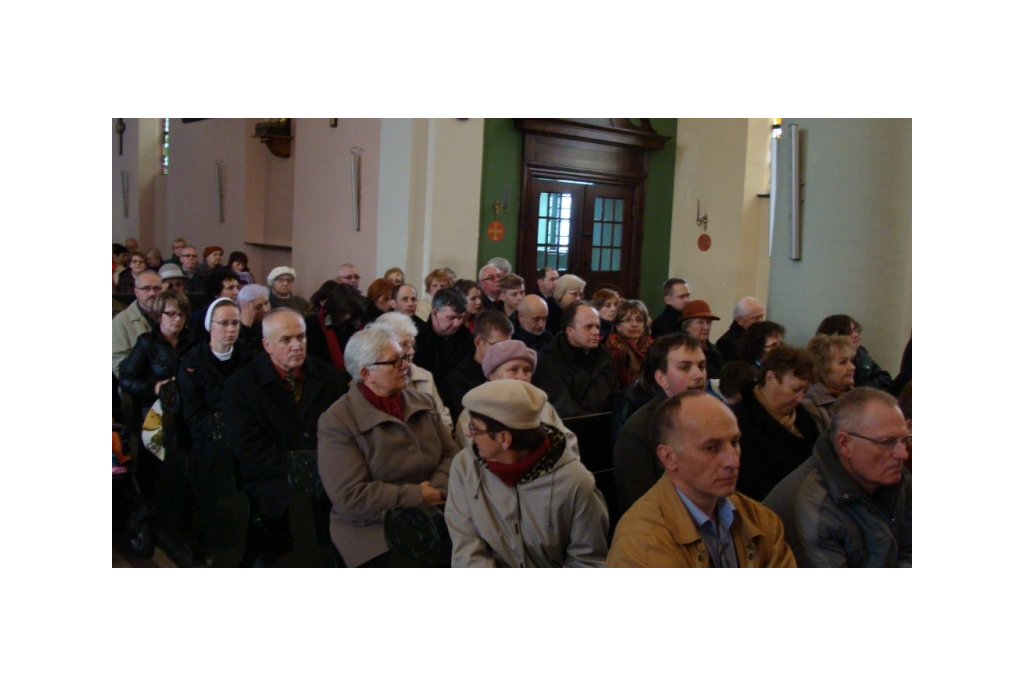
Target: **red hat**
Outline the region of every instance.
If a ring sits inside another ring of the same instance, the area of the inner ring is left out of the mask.
[[[203,251],[203,258],[206,259],[210,255],[215,252],[220,252],[223,254],[224,250],[218,246],[207,246]]]
[[[680,321],[692,318],[708,318],[714,320],[720,320],[720,317],[713,315],[707,302],[703,300],[692,300],[686,304],[680,317]]]

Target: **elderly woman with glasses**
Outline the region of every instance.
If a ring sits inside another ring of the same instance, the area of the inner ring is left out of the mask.
[[[582,279],[572,274],[564,274],[557,279],[552,299],[547,300],[549,307],[547,323],[547,329],[555,335],[562,330],[561,321],[563,310],[573,302],[584,298],[585,294],[586,282]]]
[[[447,495],[449,467],[458,449],[434,402],[429,396],[408,387],[412,355],[403,352],[401,345],[383,326],[372,326],[353,335],[345,348],[345,365],[355,382],[355,386],[320,417],[318,432],[318,466],[323,485],[331,502],[330,527],[332,541],[348,566],[388,566],[390,562],[384,531],[385,514],[392,507],[443,503]]]

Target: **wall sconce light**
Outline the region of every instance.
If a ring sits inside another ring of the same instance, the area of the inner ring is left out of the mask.
[[[118,118],[115,124],[114,129],[118,136],[119,140],[119,146],[118,155],[122,157],[123,151],[123,134],[126,127],[123,118]]]
[[[707,234],[708,216],[706,212],[706,203],[705,206],[705,213],[701,216],[700,207],[700,199],[697,200],[696,224],[703,229],[703,233],[699,236],[697,241],[698,247],[701,251],[707,251],[711,245],[711,238]]]
[[[508,212],[509,190],[508,183],[505,183],[504,190],[504,201],[495,200],[493,207],[495,215],[495,219],[497,220],[500,214],[504,214]]]

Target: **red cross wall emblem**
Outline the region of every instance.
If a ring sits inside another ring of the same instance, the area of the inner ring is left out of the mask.
[[[495,220],[488,225],[487,232],[488,236],[491,240],[496,242],[501,240],[504,236],[505,228],[500,221]]]

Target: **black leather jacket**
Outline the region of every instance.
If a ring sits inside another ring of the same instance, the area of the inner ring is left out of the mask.
[[[159,332],[149,332],[141,334],[129,354],[120,364],[119,379],[121,389],[134,397],[144,406],[149,406],[157,400],[153,387],[159,381],[176,377],[180,361],[188,335],[187,331],[182,331],[178,348],[173,347]]]

